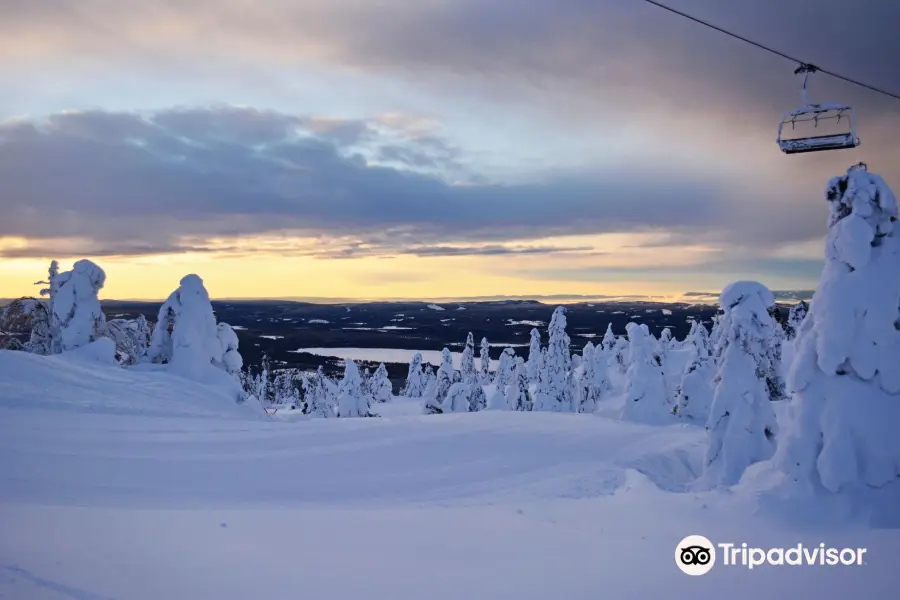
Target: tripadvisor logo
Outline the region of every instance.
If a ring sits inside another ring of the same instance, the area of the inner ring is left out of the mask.
[[[745,543],[725,543],[713,544],[708,538],[698,535],[690,535],[682,540],[675,548],[675,562],[679,569],[686,574],[693,576],[703,575],[709,572],[718,561],[724,566],[742,566],[751,570],[762,565],[785,566],[861,566],[864,562],[865,548],[841,548],[827,547],[823,542],[816,546],[805,546],[801,544],[787,548],[776,547],[767,549],[749,546]]]

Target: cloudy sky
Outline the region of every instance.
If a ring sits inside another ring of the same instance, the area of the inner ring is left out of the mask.
[[[690,290],[714,290],[737,278],[755,278],[776,289],[810,288],[818,278],[827,209],[822,193],[828,179],[861,160],[900,189],[900,103],[820,74],[809,82],[813,100],[852,103],[857,109],[862,144],[858,150],[784,157],[774,143],[780,114],[801,104],[793,64],[637,0],[149,0],[6,0],[0,4],[0,298],[32,293],[49,259],[92,258],[108,272],[107,298],[161,298],[188,272],[200,273],[215,297],[424,297],[549,294],[675,294]],[[829,69],[900,93],[900,4],[892,0],[667,0],[668,4]]]

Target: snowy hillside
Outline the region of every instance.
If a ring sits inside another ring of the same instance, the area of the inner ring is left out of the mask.
[[[379,419],[268,419],[230,401],[219,388],[200,385],[162,371],[127,370],[73,354],[45,357],[3,350],[0,354],[0,535],[0,597],[15,599],[230,599],[333,598],[564,598],[696,598],[698,594],[720,593],[732,599],[787,596],[833,598],[835,589],[851,589],[875,599],[900,586],[900,575],[893,566],[900,543],[897,533],[851,528],[812,531],[787,528],[780,521],[751,516],[747,499],[720,492],[678,493],[698,471],[705,444],[703,430],[689,425],[647,426],[580,414],[493,412],[422,416],[419,401],[396,399]],[[868,563],[861,568],[724,568],[698,580],[681,574],[672,558],[676,542],[693,532],[713,539],[786,546],[801,543],[868,547]]]

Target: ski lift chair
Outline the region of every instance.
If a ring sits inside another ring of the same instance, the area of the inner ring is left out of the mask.
[[[813,104],[809,102],[806,89],[809,74],[818,70],[815,66],[803,64],[795,70],[795,74],[803,74],[801,94],[805,106],[786,113],[779,124],[777,142],[781,150],[786,154],[790,154],[855,148],[861,143],[856,134],[855,110],[849,106],[831,103]],[[820,122],[835,120],[838,127],[844,119],[850,131],[795,138],[784,138],[785,125],[791,124],[791,130],[795,130],[796,124],[812,122],[817,129]]]

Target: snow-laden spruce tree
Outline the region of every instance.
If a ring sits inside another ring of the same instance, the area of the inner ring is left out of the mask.
[[[775,327],[780,327],[772,318],[768,310],[774,303],[774,295],[760,283],[749,281],[739,281],[727,286],[720,296],[719,303],[724,312],[720,325],[718,370],[714,382],[715,390],[707,424],[708,444],[704,465],[704,479],[711,485],[732,485],[738,482],[746,468],[754,463],[772,458],[775,448],[776,423],[767,377],[772,365],[768,364]]]
[[[500,356],[497,369],[493,380],[494,388],[488,399],[488,408],[496,410],[516,410],[516,394],[507,388],[516,384],[515,378],[516,358],[513,348],[505,348]]]
[[[427,389],[429,385],[436,386],[436,376],[433,365],[428,364],[423,364],[423,373],[424,388]],[[424,389],[423,391],[423,397],[425,396]]]
[[[393,392],[392,385],[390,380],[384,363],[380,363],[371,379],[370,387],[374,400],[381,403],[391,402],[393,398]]]
[[[516,397],[515,394],[507,394],[507,388],[512,386],[503,386],[496,384],[488,399],[487,408],[489,410],[515,410],[515,405],[510,403],[510,400],[515,401]]]
[[[98,293],[105,283],[105,273],[99,266],[88,260],[79,260],[74,263],[72,270],[61,273],[54,278],[54,283],[58,286],[53,298],[53,317],[59,329],[59,350],[63,352],[76,349],[100,338],[105,325],[105,316],[101,309]]]
[[[223,344],[219,337],[219,331],[208,293],[201,278],[194,274],[182,277],[179,287],[169,297],[160,309],[158,324],[154,329],[148,356],[155,362],[166,362],[185,372],[194,373],[205,366],[214,365],[224,368],[223,361]]]
[[[708,341],[712,358],[718,363],[720,356],[720,342],[723,331],[722,327],[722,323],[724,316],[723,314],[717,314],[712,317],[711,329],[710,328]]]
[[[480,343],[479,356],[479,381],[481,385],[487,385],[491,383],[490,366],[490,345],[486,337],[483,337]]]
[[[238,350],[239,342],[237,334],[229,324],[225,323],[217,323],[216,335],[219,341],[221,353],[221,358],[214,359],[213,364],[224,370],[228,373],[237,376],[240,372],[243,366],[243,359]]]
[[[468,332],[465,344],[461,357],[460,364],[460,373],[464,382],[474,381],[477,376],[477,371],[475,363],[474,337],[472,332]]]
[[[504,388],[515,383],[516,375],[516,356],[513,348],[507,347],[501,353],[494,381],[498,386]]]
[[[362,389],[362,380],[356,362],[348,359],[345,364],[344,376],[339,385],[338,404],[338,416],[343,418],[350,417],[371,417],[369,399]]]
[[[276,399],[276,403],[289,409],[296,409],[301,403],[300,391],[295,383],[295,370],[287,370],[276,375],[275,379]]]
[[[533,328],[530,333],[529,355],[526,363],[527,375],[530,383],[538,382],[539,374],[543,367],[542,361],[543,355],[542,356],[541,337],[540,333],[537,328]]]
[[[319,366],[314,374],[307,379],[306,390],[304,396],[307,414],[314,416],[326,418],[330,418],[335,416],[334,406],[331,401],[331,396],[326,382],[327,378],[325,374],[322,366]]]
[[[530,395],[529,388],[530,384],[525,360],[521,357],[516,357],[516,366],[515,370],[516,376],[514,384],[507,387],[508,394],[512,393],[511,390],[514,390],[516,396],[515,401],[509,401],[509,404],[517,411],[531,411],[533,408],[533,402]]]
[[[400,395],[410,398],[419,398],[423,396],[426,382],[423,366],[423,359],[421,353],[416,352],[413,357],[409,365],[408,375],[404,386]]]
[[[601,347],[603,352],[607,354],[611,354],[615,348],[616,342],[616,337],[613,332],[611,323],[608,323],[608,325],[601,342]]]
[[[372,375],[369,368],[365,368],[360,372],[361,388],[362,393],[366,396],[369,407],[375,402],[371,388],[372,380]],[[426,383],[427,381],[428,369],[426,369]]]
[[[706,349],[707,354],[711,359],[712,355],[712,348],[710,340],[710,332],[702,321],[696,321],[697,325],[695,332],[698,341],[697,343]]]
[[[580,381],[580,391],[578,395],[580,402],[578,412],[587,413],[593,413],[602,394],[603,390],[602,384],[599,383],[602,377],[605,376],[605,371],[600,364],[595,355],[602,355],[602,351],[598,352],[593,343],[589,341],[584,347],[582,355],[582,371]]]
[[[462,383],[469,386],[468,396],[470,405],[469,411],[474,412],[482,410],[486,407],[487,401],[484,391],[479,382],[479,374],[475,365],[474,342],[473,334],[469,331],[466,342],[461,358],[460,372],[462,379]]]
[[[107,322],[103,334],[114,342],[116,347],[115,354],[117,362],[121,365],[132,365],[137,363],[145,354],[149,346],[151,329],[145,317],[141,314],[137,320],[121,319],[112,319]]]
[[[630,344],[626,332],[626,336],[618,336],[615,341],[609,357],[609,361],[620,374],[626,374],[629,366]]]
[[[425,414],[438,414],[443,412],[443,407],[449,390],[455,379],[457,373],[454,368],[452,354],[449,349],[445,347],[442,351],[442,357],[441,364],[437,373],[435,384],[425,399]]]
[[[657,352],[656,341],[649,333],[647,328],[630,321],[626,326],[626,333],[628,337],[628,369],[626,375],[626,395],[621,414],[622,419],[638,422],[654,424],[665,422],[670,410],[665,381]]]
[[[686,344],[693,339],[697,335],[697,331],[698,321],[695,319],[691,319],[691,325],[688,333],[684,340]]]
[[[46,330],[42,325],[37,337],[31,336],[35,348],[30,351],[42,354],[56,354],[62,352],[59,320],[54,310],[55,299],[61,282],[59,278],[59,266],[57,260],[52,260],[48,272],[48,280],[36,282],[49,286],[40,290],[40,295],[48,298],[43,305],[46,310]]]
[[[473,387],[470,383],[466,383],[462,381],[457,381],[452,384],[448,390],[442,405],[442,412],[447,413],[458,412],[471,412],[471,405],[470,398]]]
[[[665,353],[672,348],[673,342],[673,338],[671,330],[666,326],[661,332],[659,340],[662,352]]]
[[[554,311],[548,328],[549,340],[543,367],[539,375],[536,410],[556,412],[571,412],[573,408],[573,386],[570,378],[571,360],[571,355],[569,351],[570,339],[566,332],[566,310],[565,306],[559,306]]]
[[[787,339],[791,340],[796,337],[801,325],[805,318],[809,309],[809,304],[801,300],[790,309],[788,318],[786,331]]]
[[[16,350],[23,349],[28,352],[43,355],[51,354],[52,341],[50,333],[50,324],[48,304],[40,299],[27,297],[14,300],[5,306],[0,307],[0,349]],[[29,334],[29,339],[22,344],[19,337],[24,334]]]
[[[814,489],[820,485],[832,493],[853,488],[881,488],[892,483],[896,486],[900,475],[900,272],[900,234],[896,229],[898,210],[896,198],[880,176],[868,172],[861,165],[830,181],[826,193],[830,211],[829,228],[825,249],[825,263],[815,295],[795,341],[795,356],[788,382],[793,393],[788,420],[775,462],[795,481]]]
[[[708,348],[701,332],[706,330],[694,320],[690,332],[685,340],[684,349],[688,352],[689,356],[677,390],[674,409],[677,416],[688,421],[705,426],[708,419],[713,397],[713,379],[715,375],[715,366],[710,356]]]

